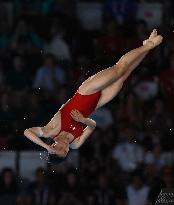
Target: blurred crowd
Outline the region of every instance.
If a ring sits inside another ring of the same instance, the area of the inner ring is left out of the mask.
[[[118,96],[106,106],[95,112],[92,116],[97,122],[97,127],[94,133],[78,151],[80,159],[78,170],[61,164],[57,165],[49,164],[47,171],[41,168],[36,171],[34,183],[15,175],[15,171],[8,168],[2,170],[0,181],[0,204],[38,205],[147,205],[154,202],[161,189],[174,187],[174,123],[173,119],[174,109],[174,36],[172,32],[174,16],[172,12],[173,0],[164,1],[106,0],[103,5],[102,28],[97,30],[85,30],[78,17],[77,6],[78,1],[72,0],[48,0],[36,1],[22,0],[6,1],[0,0],[0,150],[40,150],[41,148],[26,140],[22,131],[29,127],[43,125],[48,122],[66,100],[70,98],[82,82],[91,75],[115,63],[126,52],[141,45],[143,40],[147,38],[151,31],[147,22],[141,19],[136,19],[136,13],[139,3],[146,2],[158,2],[162,4],[163,18],[161,24],[156,28],[164,37],[164,42],[160,47],[149,53],[147,57],[125,83],[124,87]],[[116,12],[112,9],[113,1],[121,9]]]

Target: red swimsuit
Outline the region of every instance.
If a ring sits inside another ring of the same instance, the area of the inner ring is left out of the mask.
[[[88,117],[95,109],[97,105],[101,95],[101,92],[97,92],[93,94],[89,95],[83,95],[81,94],[77,91],[73,97],[69,100],[68,100],[66,104],[65,103],[61,109],[60,107],[61,117],[61,128],[60,132],[65,131],[70,133],[74,136],[74,140],[75,139],[80,136],[83,132],[83,124],[79,122],[77,122],[71,117],[70,112],[74,109],[76,109],[83,114],[84,117]]]

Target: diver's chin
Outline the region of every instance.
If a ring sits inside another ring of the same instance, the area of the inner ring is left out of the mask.
[[[67,158],[65,157],[69,154],[68,153],[64,154],[56,153],[57,156],[61,158]]]

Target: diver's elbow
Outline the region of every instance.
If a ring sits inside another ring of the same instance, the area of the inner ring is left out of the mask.
[[[93,129],[94,131],[97,125],[96,121],[93,120],[92,130]]]
[[[96,122],[90,127],[91,131],[94,131],[96,127]]]
[[[97,125],[98,124],[94,121],[93,129],[95,129]]]
[[[24,134],[25,137],[26,135],[26,138],[29,133],[29,129],[25,129],[23,134]]]

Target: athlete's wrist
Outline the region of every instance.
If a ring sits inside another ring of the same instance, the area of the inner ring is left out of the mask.
[[[86,124],[86,122],[88,118],[82,118],[81,121],[81,123]]]
[[[50,147],[51,146],[45,143],[43,146],[43,149],[44,147],[47,151]]]

